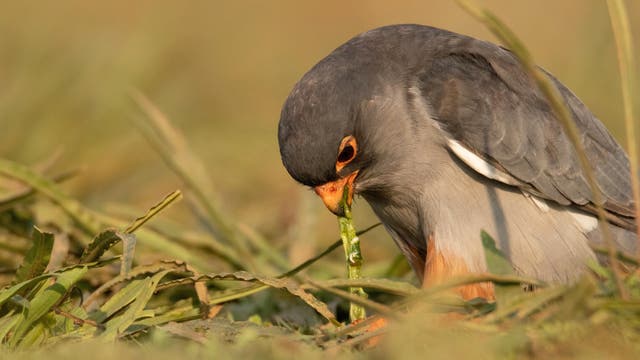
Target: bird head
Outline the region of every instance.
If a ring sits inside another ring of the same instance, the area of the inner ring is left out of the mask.
[[[289,174],[300,183],[312,187],[330,211],[338,215],[344,215],[344,209],[340,206],[343,196],[349,206],[355,193],[362,193],[371,183],[370,179],[374,174],[391,173],[380,169],[385,164],[393,164],[393,157],[401,156],[398,150],[390,151],[402,141],[402,136],[393,136],[405,125],[395,121],[402,109],[397,109],[405,103],[396,97],[398,79],[402,78],[394,67],[397,62],[381,60],[380,55],[390,53],[364,46],[367,42],[356,38],[337,49],[307,72],[294,87],[284,104],[279,125],[278,136],[282,161]],[[391,169],[387,166],[383,170]]]
[[[361,96],[343,88],[346,86],[353,90],[353,85],[348,79],[343,79],[344,75],[333,72],[321,63],[309,72],[294,88],[284,105],[282,110],[278,134],[281,155],[284,166],[292,177],[300,183],[312,187],[330,211],[338,215],[344,215],[344,210],[340,205],[344,196],[347,204],[351,205],[354,193],[354,184],[363,165],[364,158],[360,139],[363,135],[358,126],[357,111],[353,106],[357,101],[353,96]]]
[[[419,153],[415,140],[423,130],[424,126],[417,126],[415,116],[408,101],[407,82],[412,59],[419,61],[421,56],[407,56],[419,52],[423,43],[413,34],[415,26],[396,26],[376,29],[357,36],[335,50],[306,73],[294,87],[283,106],[278,129],[278,139],[283,164],[291,176],[297,181],[314,189],[331,212],[338,215],[345,214],[339,203],[345,197],[349,206],[355,193],[360,194],[369,200],[389,200],[399,187],[421,179],[417,176],[405,176],[414,172],[411,159]]]

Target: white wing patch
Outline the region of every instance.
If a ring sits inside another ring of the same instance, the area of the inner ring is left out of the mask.
[[[447,139],[447,145],[452,152],[466,164],[477,172],[488,178],[510,185],[517,186],[522,184],[512,176],[505,172],[500,170],[468,149],[458,141],[451,139]],[[568,211],[575,220],[575,224],[579,230],[586,234],[596,229],[598,225],[598,221],[596,217],[573,209],[568,208],[563,211]],[[549,212],[549,205],[545,200],[523,192],[524,195],[528,198],[543,212]]]
[[[534,203],[538,209],[545,213],[550,211],[549,210],[549,206],[547,202],[543,199],[537,197],[528,193],[524,192],[522,192],[522,194]]]
[[[499,181],[505,184],[517,186],[522,183],[510,175],[498,169],[474,153],[469,150],[458,141],[451,139],[447,139],[447,144],[450,150],[466,164],[479,173],[488,178]]]
[[[585,213],[580,211],[569,208],[565,208],[560,211],[565,211],[569,213],[575,221],[575,224],[582,233],[586,234],[596,229],[598,225],[598,221],[596,217],[590,214]],[[537,208],[543,212],[547,213],[550,209],[549,205],[547,201],[530,194],[523,192],[523,195],[529,199],[535,204]]]
[[[586,234],[594,230],[598,227],[598,220],[595,216],[581,212],[571,209],[567,209],[573,217],[575,219],[579,229]]]

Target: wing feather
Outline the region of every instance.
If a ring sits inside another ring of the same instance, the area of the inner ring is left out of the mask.
[[[512,53],[490,43],[468,38],[451,39],[448,52],[435,57],[419,76],[420,91],[434,113],[434,118],[452,139],[520,182],[520,188],[525,192],[551,200],[563,205],[575,204],[591,210],[594,201],[573,147],[543,96],[521,67]],[[580,132],[587,156],[593,167],[595,176],[604,198],[603,206],[614,216],[621,216],[633,222],[633,201],[629,176],[629,161],[627,155],[602,124],[575,95],[551,75],[547,73],[558,88],[570,110]]]

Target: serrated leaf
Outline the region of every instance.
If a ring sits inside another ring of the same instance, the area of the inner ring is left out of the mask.
[[[34,227],[32,239],[33,243],[31,247],[26,254],[22,263],[16,273],[14,284],[22,282],[36,277],[43,274],[49,262],[54,242],[54,237],[52,233],[42,232],[36,227]]]
[[[411,284],[406,282],[396,281],[385,279],[360,278],[358,279],[335,279],[320,281],[314,281],[314,284],[317,284],[328,287],[361,287],[370,289],[374,289],[388,293],[404,296],[409,296],[421,292],[421,290]]]
[[[98,268],[106,266],[120,260],[122,256],[118,255],[113,257],[103,259],[85,263],[71,265],[60,269],[56,270],[56,273],[62,273],[76,268],[80,268],[85,267],[89,269]]]
[[[115,229],[108,229],[101,232],[96,236],[93,239],[87,246],[84,251],[80,259],[80,263],[92,262],[99,259],[106,251],[119,242],[123,240],[123,234],[119,232]]]
[[[169,194],[163,199],[161,201],[150,208],[145,215],[137,218],[123,231],[129,234],[133,233],[160,212],[165,209],[175,201],[181,199],[182,195],[179,189]]]
[[[291,278],[274,278],[256,275],[245,271],[239,271],[232,273],[224,272],[226,273],[208,274],[180,279],[168,282],[172,285],[177,283],[181,284],[192,283],[205,280],[238,280],[257,283],[261,284],[265,286],[285,290],[299,298],[315,310],[321,315],[334,324],[338,323],[334,316],[325,303],[319,300],[310,293],[307,292]],[[247,296],[264,289],[259,287],[244,288],[221,292],[219,296],[214,296],[209,299],[211,305],[225,302],[233,299],[237,299],[239,294]],[[162,288],[167,288],[166,284],[162,284]]]
[[[116,285],[143,275],[151,275],[164,270],[169,270],[173,272],[189,273],[193,273],[193,269],[186,263],[182,261],[161,260],[161,261],[151,264],[137,266],[126,275],[120,274],[105,282],[86,298],[84,302],[84,307],[89,308],[91,304],[97,300],[102,294],[110,288]]]

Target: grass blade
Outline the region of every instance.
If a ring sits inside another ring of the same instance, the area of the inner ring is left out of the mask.
[[[633,46],[632,34],[630,28],[626,7],[624,1],[620,0],[607,0],[608,8],[613,32],[616,44],[621,83],[624,114],[624,119],[630,164],[630,173],[632,184],[632,188],[635,205],[635,214],[636,222],[640,221],[640,164],[638,142],[635,119],[638,105],[637,101],[638,95],[636,92],[638,84]],[[638,256],[640,259],[640,224],[636,224],[636,231],[638,243],[637,248]]]
[[[26,188],[20,190],[15,193],[4,196],[0,198],[0,212],[4,211],[13,207],[19,203],[24,202],[35,194],[36,194],[36,190],[27,186]],[[62,174],[51,177],[54,183],[60,183],[65,181],[71,178],[78,173],[75,171],[69,171]]]
[[[91,235],[97,233],[100,228],[106,227],[105,224],[98,220],[94,214],[87,210],[76,200],[70,197],[61,191],[55,183],[39,175],[27,167],[9,160],[0,158],[0,173],[15,179],[28,185],[34,189],[48,197],[56,203],[87,233]]]
[[[135,118],[143,134],[154,147],[165,162],[179,177],[193,194],[194,198],[188,197],[188,201],[192,203],[196,209],[205,212],[204,218],[208,219],[207,225],[213,226],[214,242],[218,237],[226,244],[231,246],[244,255],[247,262],[252,258],[246,246],[245,239],[238,236],[237,232],[223,214],[214,200],[210,190],[213,188],[206,175],[204,166],[188,148],[187,142],[183,137],[171,124],[166,116],[147,98],[141,93],[136,91],[130,95],[145,115],[144,119]]]
[[[179,190],[175,190],[175,191],[169,194],[162,200],[158,203],[149,209],[146,214],[134,220],[124,231],[124,232],[129,234],[133,233],[142,226],[148,221],[160,212],[165,209],[175,201],[180,199],[183,196]]]
[[[85,233],[91,236],[98,233],[102,229],[110,227],[123,228],[127,226],[126,222],[89,210],[79,202],[62,192],[56,184],[44,178],[25,166],[5,159],[0,158],[0,173],[25,183],[46,196],[61,207],[79,226]],[[195,254],[188,249],[156,232],[148,229],[138,229],[137,234],[141,243],[166,254],[170,254],[184,260],[201,269],[207,269],[210,265],[209,261]]]

